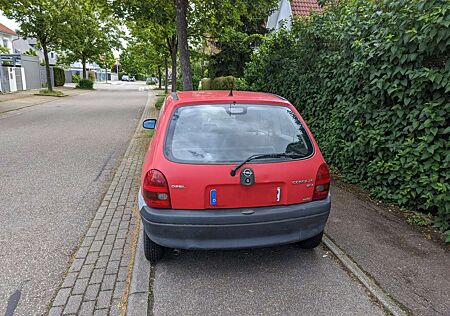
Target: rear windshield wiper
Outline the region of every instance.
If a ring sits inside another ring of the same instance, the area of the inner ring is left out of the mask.
[[[236,175],[236,171],[242,167],[244,165],[249,162],[253,160],[259,159],[276,158],[286,158],[295,159],[303,157],[303,156],[298,154],[278,153],[273,153],[271,154],[256,154],[249,157],[245,160],[242,162],[238,164],[230,171],[230,175],[234,177]]]

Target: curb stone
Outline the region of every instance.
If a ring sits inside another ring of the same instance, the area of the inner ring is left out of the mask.
[[[148,301],[150,286],[150,264],[143,255],[143,227],[141,222],[140,226],[137,245],[135,250],[134,259],[134,264],[132,272],[130,287],[128,295],[127,316],[132,316],[149,315]],[[154,105],[148,114],[148,118],[156,118],[158,112]],[[139,211],[137,211],[137,215],[139,218]]]
[[[322,241],[325,245],[338,259],[366,288],[383,306],[385,309],[395,316],[405,316],[409,314],[394,300],[369,276],[349,257],[331,240],[328,236],[324,235]]]
[[[143,236],[142,234],[143,228],[141,223],[140,227],[138,241],[135,254],[134,264],[128,300],[127,313],[128,316],[133,316],[148,315],[148,299],[150,283],[150,264],[145,258],[143,254]]]

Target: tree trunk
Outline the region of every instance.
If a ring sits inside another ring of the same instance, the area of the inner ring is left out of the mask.
[[[49,92],[53,91],[52,81],[51,80],[50,68],[49,64],[48,51],[47,44],[45,43],[41,43],[44,53],[44,57],[46,70],[47,88]]]
[[[177,88],[176,86],[177,74],[177,36],[173,36],[169,39],[167,39],[168,45],[170,52],[171,56],[172,74],[171,78],[172,84],[171,83],[172,92],[176,92]]]
[[[86,59],[83,55],[82,60],[82,66],[83,70],[82,71],[83,79],[87,79],[86,74]]]
[[[168,92],[168,59],[169,58],[165,57],[165,94],[169,93]]]
[[[158,81],[159,89],[161,89],[162,85],[161,80],[162,78],[161,67],[162,66],[158,65]]]
[[[178,44],[180,55],[180,63],[183,82],[183,90],[188,91],[193,90],[192,76],[190,63],[188,42],[187,33],[187,16],[188,0],[175,0],[176,12],[176,25],[178,40]]]

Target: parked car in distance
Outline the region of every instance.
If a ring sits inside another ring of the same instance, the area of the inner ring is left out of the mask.
[[[283,98],[272,94],[234,91],[193,91],[173,93],[167,96],[161,109],[159,119],[148,119],[143,122],[143,128],[155,129],[142,169],[142,182],[138,197],[140,213],[144,227],[144,252],[147,259],[154,263],[162,258],[167,248],[188,249],[230,249],[260,247],[294,243],[305,248],[314,248],[319,246],[330,210],[331,201],[329,193],[330,179],[329,169],[308,127],[293,105]]]
[[[155,85],[159,83],[159,82],[158,78],[154,77],[148,77],[146,80],[146,84],[149,85]]]
[[[129,81],[129,76],[127,75],[123,75],[121,79],[121,81]]]
[[[135,76],[130,76],[129,79],[130,82],[135,82],[136,81]]]

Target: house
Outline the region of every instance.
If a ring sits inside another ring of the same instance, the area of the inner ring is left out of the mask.
[[[13,40],[17,38],[17,36],[16,32],[15,32],[4,25],[0,23],[0,46],[4,47],[8,49],[8,53],[13,53]]]
[[[35,53],[35,55],[39,57],[40,62],[44,63],[44,55],[42,49],[40,49],[37,40],[34,38],[18,38],[14,40],[13,41],[13,45],[14,53],[21,54],[29,53],[30,51]],[[48,55],[49,55],[49,64],[52,65],[56,65],[57,61],[57,55],[54,51],[50,51]]]
[[[313,12],[317,12],[322,10],[317,0],[280,0],[277,8],[269,17],[267,23],[267,28],[270,30],[277,30],[283,27],[290,29],[292,25],[292,21],[294,17],[309,16]]]

